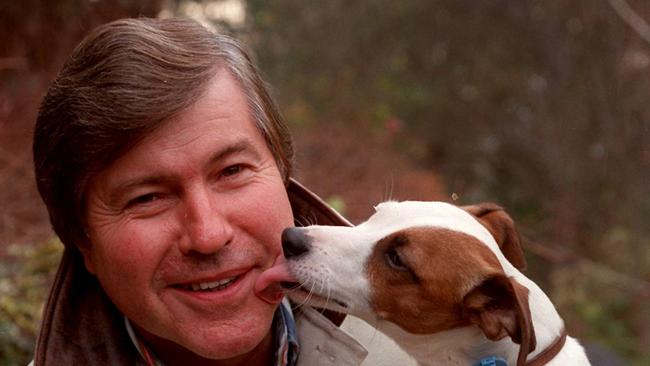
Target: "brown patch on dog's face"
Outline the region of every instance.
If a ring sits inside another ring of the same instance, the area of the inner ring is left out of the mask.
[[[482,243],[472,236],[454,231],[437,228],[421,227],[406,229],[395,233],[379,241],[368,262],[367,271],[373,291],[371,302],[374,310],[379,316],[400,326],[410,333],[429,334],[471,324],[464,311],[463,296],[489,276],[503,271],[495,255]]]

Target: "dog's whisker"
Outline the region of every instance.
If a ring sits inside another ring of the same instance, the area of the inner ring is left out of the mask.
[[[329,284],[325,283],[326,293],[326,304],[330,304],[329,303],[331,296],[331,286],[330,288]]]
[[[307,305],[307,301],[309,300],[309,294],[308,297],[304,299],[299,303],[296,303],[295,310],[299,309],[304,306]],[[304,281],[306,282],[300,282],[298,286],[305,289],[308,288],[308,282],[310,281]]]
[[[307,218],[308,223],[311,227],[311,225],[316,225],[317,221],[318,223],[318,218],[316,216],[312,211],[309,216]]]
[[[389,189],[387,185],[384,193],[384,197],[383,201],[391,201],[393,200],[394,186],[394,176],[392,173],[390,176],[390,187]]]
[[[324,278],[320,278],[319,285],[320,283],[319,290],[319,294],[325,294],[326,292],[325,290],[328,289],[326,285],[326,279]],[[329,292],[327,292],[327,295],[325,298],[325,308],[327,308],[329,304]]]
[[[323,278],[317,278],[314,282],[314,288],[312,289],[316,289],[316,286],[318,286],[318,291],[313,291],[317,294],[321,294],[322,292],[323,287],[322,282],[323,284]],[[323,314],[325,309],[320,309],[319,313]],[[326,301],[325,306],[327,306],[327,302]]]
[[[300,226],[308,226],[309,223],[306,217],[302,215],[300,215],[295,218],[295,222]]]
[[[311,280],[309,286],[309,290],[307,295],[304,301],[302,302],[301,306],[307,306],[309,302],[313,296],[315,281],[313,280]]]
[[[308,292],[306,297],[301,302],[297,307],[298,308],[302,307],[306,305],[308,301],[310,296],[310,292]],[[301,287],[305,289],[309,288],[309,281],[308,281],[301,283]]]

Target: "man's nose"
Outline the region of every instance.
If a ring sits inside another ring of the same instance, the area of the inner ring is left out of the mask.
[[[223,207],[218,208],[209,194],[195,194],[188,195],[184,203],[184,218],[183,222],[185,233],[184,237],[180,242],[180,249],[183,253],[188,254],[192,252],[209,255],[217,252],[223,247],[231,242],[233,238],[233,228]]]

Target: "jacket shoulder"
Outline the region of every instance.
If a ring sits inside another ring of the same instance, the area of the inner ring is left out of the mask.
[[[300,346],[300,353],[297,366],[339,365],[344,366],[385,366],[402,365],[407,366],[416,365],[412,358],[405,353],[390,339],[360,319],[348,315],[340,328],[315,309],[304,306],[295,311],[296,324]]]
[[[353,337],[364,346],[368,352],[368,355],[361,365],[365,366],[391,366],[395,365],[406,366],[416,366],[417,362],[400,348],[394,341],[361,319],[348,315],[342,324],[341,329],[345,331]]]

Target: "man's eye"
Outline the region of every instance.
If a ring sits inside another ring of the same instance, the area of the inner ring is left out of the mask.
[[[152,203],[160,198],[160,195],[155,193],[151,193],[147,194],[141,195],[131,200],[127,203],[127,208],[130,207]]]
[[[225,177],[228,177],[237,174],[241,172],[243,168],[242,165],[238,164],[234,164],[236,165],[229,166],[223,170],[222,169],[221,175]]]

